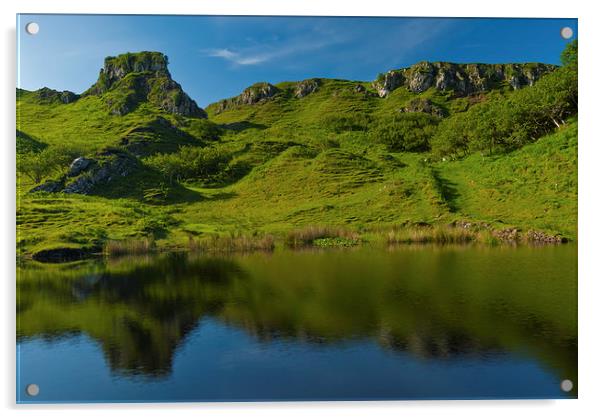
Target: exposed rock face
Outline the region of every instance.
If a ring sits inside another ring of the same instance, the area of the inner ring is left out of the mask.
[[[392,70],[386,73],[379,75],[378,79],[373,83],[380,97],[385,97],[392,91],[404,84],[405,80],[404,76],[401,70],[396,71]]]
[[[90,94],[102,94],[108,91],[114,84],[123,79],[127,75],[131,73],[150,73],[149,76],[156,77],[164,77],[171,78],[168,68],[168,57],[158,52],[151,52],[146,51],[138,53],[128,53],[120,55],[116,57],[105,57],[104,66],[100,71],[99,77],[97,82],[90,90]]]
[[[172,79],[168,69],[168,57],[158,52],[141,52],[120,55],[116,57],[106,57],[104,67],[100,71],[98,81],[83,95],[106,95],[106,101],[110,113],[121,116],[133,111],[142,102],[147,101],[170,113],[186,116],[203,118],[207,117],[206,113],[185,93],[180,85]],[[119,94],[110,94],[115,90],[119,90]]]
[[[78,175],[83,171],[87,169],[93,162],[93,160],[85,158],[86,157],[77,157],[71,164],[69,168],[69,170],[67,174],[69,177],[74,177]]]
[[[118,178],[127,176],[135,170],[138,164],[135,158],[128,154],[118,150],[109,150],[98,154],[95,159],[80,157],[76,158],[71,164],[68,172],[66,176],[58,180],[50,180],[32,189],[30,192],[39,192],[41,191],[53,193],[61,192],[65,193],[88,194],[92,192],[96,186],[106,184]]]
[[[107,151],[102,154],[103,160],[93,160],[88,166],[86,170],[72,182],[64,187],[63,193],[89,194],[97,185],[109,183],[117,177],[124,177],[130,174],[137,166],[137,161],[128,154],[116,151]]]
[[[319,88],[320,84],[320,79],[307,79],[309,80],[304,80],[298,83],[295,89],[294,94],[295,97],[300,98],[304,97],[314,92]]]
[[[410,100],[406,106],[400,110],[401,112],[414,113],[418,112],[430,114],[434,116],[441,117],[445,116],[445,111],[439,106],[428,99],[419,98],[415,98]]]
[[[461,96],[486,91],[505,81],[514,89],[532,85],[543,75],[554,70],[556,66],[552,65],[535,63],[523,64],[457,64],[445,62],[421,62],[411,67],[398,70],[392,70],[379,76],[373,84],[380,97],[384,97],[394,90],[402,86],[415,93],[419,93],[433,87],[439,90],[450,90]]]
[[[269,83],[265,82],[258,82],[247,88],[238,96],[218,102],[216,108],[216,113],[220,113],[231,108],[242,105],[252,105],[257,103],[264,102],[269,99],[280,93],[280,89]]]
[[[279,89],[269,83],[265,82],[260,82],[262,83],[257,83],[249,87],[242,92],[238,100],[240,104],[254,104],[271,97],[278,93]]]
[[[40,102],[45,104],[56,103],[68,104],[76,101],[80,96],[70,91],[59,91],[55,90],[45,87],[44,87],[34,92],[35,95]]]

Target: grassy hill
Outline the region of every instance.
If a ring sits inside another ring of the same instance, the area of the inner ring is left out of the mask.
[[[516,100],[529,100],[526,91],[539,92],[538,85],[560,71],[548,66],[513,66],[507,76],[495,76],[494,69],[482,70],[481,90],[441,89],[439,85],[406,81],[382,94],[383,75],[374,83],[326,79],[316,79],[276,84],[258,83],[237,96],[208,106],[205,113],[173,82],[160,55],[146,53],[108,58],[98,83],[83,95],[49,91],[17,91],[17,149],[18,155],[17,254],[27,257],[52,249],[139,251],[155,248],[266,247],[283,245],[304,230],[315,231],[313,238],[337,238],[354,241],[381,242],[403,229],[431,229],[453,225],[489,233],[517,228],[525,235],[529,229],[576,240],[577,192],[577,122],[573,112],[563,108],[562,123],[552,126],[546,114],[544,129],[516,131],[528,139],[519,144],[500,141],[500,148],[442,155],[431,150],[431,139],[456,119]],[[82,156],[90,167],[76,173],[70,162]],[[41,184],[42,191],[30,192]],[[120,64],[128,71],[116,71]]]

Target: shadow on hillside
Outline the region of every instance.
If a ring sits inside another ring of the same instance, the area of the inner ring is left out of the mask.
[[[220,128],[233,131],[240,132],[249,129],[266,129],[267,125],[260,124],[247,121],[243,121],[239,122],[235,122],[224,124],[219,125]]]
[[[444,200],[449,210],[454,213],[458,211],[458,207],[456,201],[459,196],[457,189],[456,184],[442,177],[438,169],[433,169],[432,174],[435,184],[436,189]]]

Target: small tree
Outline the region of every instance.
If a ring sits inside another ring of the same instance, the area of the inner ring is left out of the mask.
[[[31,152],[18,155],[17,160],[17,170],[32,180],[36,184],[40,183],[43,179],[52,173],[53,167],[49,159],[46,152],[43,151],[38,153]]]
[[[560,59],[563,66],[573,66],[571,65],[577,66],[578,60],[578,43],[577,38],[571,42],[567,44],[561,55]]]

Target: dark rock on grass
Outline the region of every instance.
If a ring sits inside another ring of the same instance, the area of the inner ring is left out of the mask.
[[[90,159],[83,157],[77,157],[71,164],[67,175],[70,177],[78,176],[82,172],[88,169],[94,161]]]
[[[35,261],[47,263],[61,263],[80,260],[91,257],[101,249],[93,247],[91,248],[75,248],[65,247],[63,248],[57,248],[42,250],[33,254],[32,257]]]
[[[50,180],[46,182],[37,186],[30,190],[30,193],[40,192],[55,193],[62,191],[64,187],[64,180]]]
[[[133,156],[125,152],[118,150],[107,150],[98,154],[96,159],[79,157],[72,162],[68,174],[60,180],[50,180],[32,189],[30,192],[43,192],[56,193],[61,192],[79,194],[88,194],[92,192],[96,186],[106,184],[121,177],[125,177],[132,173],[138,166],[138,160]]]
[[[424,113],[439,117],[444,117],[445,113],[444,109],[439,106],[428,99],[420,98],[416,98],[411,100],[407,103],[405,107],[400,110],[401,112],[414,113]]]
[[[87,171],[78,177],[64,188],[64,193],[88,194],[93,190],[95,186],[108,183],[119,177],[124,177],[130,174],[137,166],[137,160],[132,156],[123,152],[113,151],[106,151],[100,154],[102,158],[96,161],[92,160],[95,163],[92,169]]]

